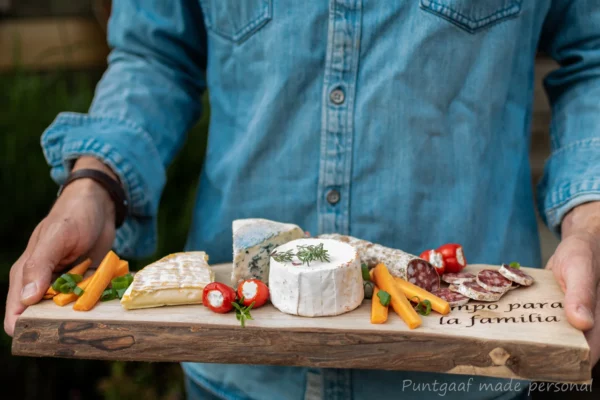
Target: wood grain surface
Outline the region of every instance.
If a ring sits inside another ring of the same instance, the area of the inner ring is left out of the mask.
[[[589,382],[591,378],[588,346],[583,334],[567,323],[562,305],[563,295],[549,270],[526,269],[537,281],[532,287],[513,290],[496,303],[471,302],[464,306],[454,308],[447,317],[434,313],[423,317],[423,326],[411,331],[392,310],[387,323],[379,325],[369,324],[370,301],[365,301],[357,310],[335,317],[306,318],[283,314],[269,304],[252,312],[253,319],[242,329],[232,312],[224,315],[214,313],[200,305],[177,306],[125,311],[118,301],[100,303],[90,312],[76,312],[70,306],[58,307],[50,299],[28,308],[18,320],[12,348],[14,355],[27,356],[142,361],[181,361],[305,366],[424,371],[561,382]],[[214,266],[218,280],[228,282],[230,264]],[[471,265],[467,270],[474,271],[495,266]]]

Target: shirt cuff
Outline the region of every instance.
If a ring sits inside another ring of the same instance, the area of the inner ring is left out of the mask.
[[[562,220],[567,213],[577,206],[592,201],[600,201],[600,139],[589,139],[576,142],[562,148],[552,154],[545,167],[544,177],[538,186],[538,206],[543,221],[556,236],[560,237]]]
[[[128,121],[113,118],[74,113],[61,113],[42,134],[41,143],[45,158],[51,168],[50,175],[55,182],[60,185],[65,181],[71,171],[74,160],[84,155],[93,156],[101,160],[112,169],[122,182],[129,202],[129,212],[124,224],[117,230],[114,248],[117,253],[125,257],[144,257],[152,254],[156,248],[157,238],[157,213],[160,196],[166,180],[166,173],[158,152],[150,135],[140,127]]]

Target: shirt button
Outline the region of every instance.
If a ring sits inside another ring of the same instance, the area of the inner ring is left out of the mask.
[[[328,192],[327,197],[327,201],[332,205],[334,205],[339,202],[340,198],[340,193],[336,190],[332,190]]]
[[[330,99],[334,104],[338,105],[343,103],[345,99],[344,91],[339,88],[334,90],[330,93]]]

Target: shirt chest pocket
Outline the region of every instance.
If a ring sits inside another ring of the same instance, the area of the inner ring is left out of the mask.
[[[520,13],[522,0],[420,0],[421,8],[426,11],[445,19],[470,33],[476,33],[490,26],[515,17]]]
[[[235,43],[240,43],[247,39],[271,20],[272,16],[272,0],[199,0],[203,12],[206,28],[225,39]]]

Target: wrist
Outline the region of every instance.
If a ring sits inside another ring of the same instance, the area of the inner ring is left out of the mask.
[[[104,218],[105,219],[110,221],[115,220],[115,205],[107,191],[97,182],[91,179],[78,179],[65,187],[60,197],[69,198],[76,196],[90,202],[94,203],[103,214]]]
[[[582,204],[572,209],[564,218],[561,224],[561,229],[564,238],[575,233],[584,233],[592,235],[596,237],[600,237],[600,201],[595,201]]]
[[[73,165],[72,171],[74,172],[78,170],[85,169],[95,169],[103,172],[109,175],[113,179],[121,184],[119,177],[115,173],[108,165],[104,163],[100,160],[92,156],[83,156],[78,158]]]
[[[114,171],[107,165],[97,158],[90,156],[83,156],[75,161],[70,174],[59,190],[58,194],[59,198],[69,187],[71,192],[80,191],[79,195],[92,195],[91,200],[96,204],[100,204],[105,212],[105,216],[115,221],[115,228],[119,228],[123,223],[127,215],[128,201],[123,186]]]

